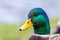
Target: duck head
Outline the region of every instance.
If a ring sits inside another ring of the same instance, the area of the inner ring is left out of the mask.
[[[36,34],[41,34],[39,35],[44,34],[50,34],[50,28],[49,19],[45,11],[41,8],[35,8],[31,10],[30,11],[28,15],[28,18],[24,25],[19,28],[20,31],[28,29],[28,28],[33,26],[34,30],[35,35]]]

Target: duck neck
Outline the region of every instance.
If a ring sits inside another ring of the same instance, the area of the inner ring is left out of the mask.
[[[46,24],[44,25],[38,26],[34,26],[34,33],[36,34],[43,35],[50,34],[50,25]]]

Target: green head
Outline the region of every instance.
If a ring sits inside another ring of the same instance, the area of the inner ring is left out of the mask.
[[[48,17],[44,10],[40,8],[35,8],[33,9],[29,12],[28,17],[29,20],[25,22],[27,23],[24,24],[25,26],[21,27],[20,30],[24,29],[23,28],[27,29],[31,26],[33,26],[34,30],[35,35],[36,34],[41,34],[39,35],[46,34],[50,34],[50,26]],[[29,25],[26,27],[26,24],[30,24]],[[28,26],[29,26],[29,27],[28,28]]]

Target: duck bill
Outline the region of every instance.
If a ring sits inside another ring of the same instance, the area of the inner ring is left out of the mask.
[[[25,30],[31,27],[33,24],[31,21],[31,19],[28,19],[25,23],[24,25],[19,28],[20,31]]]

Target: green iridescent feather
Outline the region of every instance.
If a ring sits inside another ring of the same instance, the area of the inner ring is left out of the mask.
[[[43,9],[39,8],[35,8],[31,10],[28,15],[28,19],[32,19],[31,20],[33,24],[34,32],[36,34],[44,35],[45,34],[50,34],[50,28],[49,19],[46,13]]]

